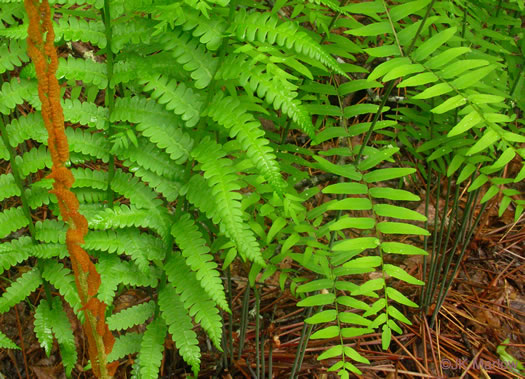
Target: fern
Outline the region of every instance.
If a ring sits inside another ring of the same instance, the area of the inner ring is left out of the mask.
[[[214,143],[206,138],[192,153],[195,158],[202,164],[202,169],[205,173],[204,176],[210,184],[213,196],[216,202],[216,213],[220,218],[226,234],[236,243],[239,253],[244,256],[257,263],[264,264],[260,254],[260,249],[252,233],[243,222],[242,217],[242,213],[239,200],[241,195],[233,191],[240,189],[240,185],[236,181],[233,169],[229,160],[223,159],[225,154],[219,145]]]
[[[0,332],[0,345],[2,348],[15,349],[20,349],[17,345],[8,338],[4,333]]]
[[[185,86],[184,83],[177,84],[175,80],[170,81],[166,78],[161,76],[157,78],[152,78],[144,81],[145,86],[144,91],[148,92],[152,90],[151,97],[161,104],[165,104],[166,110],[172,110],[175,114],[180,115],[185,122],[187,127],[193,127],[198,123],[200,114],[201,102],[194,92]]]
[[[186,258],[187,265],[196,273],[196,278],[200,281],[203,288],[219,307],[225,310],[229,310],[219,273],[216,269],[217,264],[212,261],[212,257],[209,253],[209,249],[206,245],[204,240],[201,234],[195,225],[191,220],[189,215],[183,215],[172,227],[171,232],[184,257]]]
[[[108,327],[112,330],[124,330],[132,327],[136,325],[142,324],[150,318],[154,314],[155,306],[154,302],[150,302],[144,303],[128,308],[117,313],[108,318]]]
[[[128,333],[122,335],[116,339],[112,352],[108,355],[108,359],[110,362],[118,360],[130,354],[136,353],[141,343],[142,338],[142,334],[134,333]]]
[[[149,324],[142,338],[138,356],[139,368],[140,366],[139,372],[142,377],[148,378],[152,378],[156,377],[160,367],[163,354],[164,347],[163,345],[167,329],[165,322],[159,318]]]
[[[78,358],[77,355],[74,335],[68,318],[62,306],[61,301],[57,298],[53,298],[52,305],[45,300],[41,300],[35,313],[35,332],[40,343],[46,350],[47,355],[49,355],[53,340],[53,334],[58,342],[64,367],[67,375],[71,374],[72,370],[75,366]]]
[[[25,62],[29,60],[26,52],[26,48],[25,44],[20,41],[12,40],[10,43],[0,47],[0,73],[12,70],[16,67],[21,66]]]
[[[180,298],[176,293],[173,287],[168,286],[162,289],[159,293],[159,307],[162,312],[162,316],[168,326],[169,333],[171,334],[176,346],[184,360],[191,366],[195,375],[199,372],[200,360],[200,351],[196,334],[193,330],[193,325],[189,316],[186,312]]]
[[[266,178],[278,193],[282,193],[282,191],[286,185],[281,176],[280,169],[272,150],[268,145],[269,141],[264,138],[264,133],[259,122],[250,114],[240,101],[233,97],[224,97],[219,94],[217,94],[209,106],[207,113],[213,120],[226,128],[230,130],[230,137],[238,139],[242,147],[258,169],[261,174]]]
[[[8,236],[13,232],[19,230],[19,229],[28,225],[28,221],[23,211],[22,207],[14,207],[6,210],[0,213],[0,238],[4,238]]]
[[[75,281],[74,276],[71,270],[65,267],[61,263],[48,260],[43,265],[42,277],[55,287],[73,309],[77,313],[78,313],[82,305],[77,291],[75,287]]]
[[[96,297],[112,309],[114,298],[137,287],[151,294],[151,301],[107,316],[115,331],[141,325],[147,332],[122,334],[109,358],[115,360],[137,353],[131,375],[158,378],[167,331],[181,356],[197,377],[201,354],[194,325],[201,327],[220,350],[223,322],[218,309],[230,311],[219,272],[239,254],[245,261],[251,286],[277,274],[282,290],[287,286],[301,297],[299,307],[316,307],[305,323],[315,327],[313,339],[338,339],[318,358],[338,360],[331,368],[343,377],[359,372],[354,362],[369,363],[360,350],[345,345],[345,338],[380,331],[383,349],[411,318],[399,307],[416,305],[395,283],[422,284],[401,268],[391,256],[427,253],[410,242],[413,236],[428,238],[423,216],[403,204],[421,200],[405,186],[416,179],[415,169],[431,187],[434,177],[448,177],[470,197],[486,204],[500,198],[499,214],[512,207],[517,220],[525,205],[515,184],[524,179],[522,114],[525,104],[519,59],[522,55],[519,2],[500,3],[495,16],[491,2],[374,1],[343,4],[330,0],[259,2],[230,2],[226,0],[187,0],[179,2],[76,0],[54,1],[55,42],[61,52],[58,67],[72,172],[76,178],[73,188],[90,228],[83,247],[96,258],[102,284]],[[4,79],[0,87],[0,157],[9,169],[0,176],[0,199],[4,201],[0,217],[0,271],[38,262],[12,284],[0,298],[0,312],[6,312],[40,286],[55,287],[62,296],[41,299],[35,314],[36,335],[48,355],[56,336],[68,375],[72,375],[77,358],[62,300],[78,314],[81,305],[66,258],[65,227],[50,179],[46,179],[51,164],[36,83],[36,72],[26,53],[27,19],[21,2],[5,2],[0,10],[0,70]],[[16,349],[16,345],[0,332],[0,345]],[[289,259],[295,262],[291,268],[283,268]],[[305,282],[311,271],[317,278]]]
[[[201,285],[195,275],[186,264],[181,256],[173,255],[167,261],[165,265],[165,270],[170,283],[175,287],[176,291],[180,296],[185,308],[194,319],[201,325],[217,348],[220,349],[220,344],[222,329],[222,324],[218,311],[210,297],[201,290]]]
[[[39,271],[37,268],[33,268],[16,279],[5,291],[0,298],[0,313],[5,313],[12,307],[27,297],[42,284]]]

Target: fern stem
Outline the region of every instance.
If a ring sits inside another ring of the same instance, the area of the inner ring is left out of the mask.
[[[433,239],[432,244],[432,250],[430,266],[430,271],[428,281],[429,284],[433,282],[436,275],[437,258],[438,254],[437,245],[439,213],[438,212],[440,195],[441,193],[441,178],[439,172],[436,172],[437,176],[436,177],[437,184],[436,185],[436,197],[434,211]],[[432,286],[427,284],[427,294],[426,296],[427,300],[430,293]]]
[[[297,353],[293,364],[290,379],[294,379],[298,371],[300,371],[304,357],[309,338],[310,337],[313,326],[308,324],[304,323],[299,342],[298,347]],[[313,307],[309,307],[306,312],[305,319],[311,316],[313,312]]]
[[[114,105],[115,89],[111,84],[113,74],[114,58],[112,50],[112,32],[111,21],[110,4],[109,0],[104,0],[103,19],[105,30],[105,34],[107,43],[106,48],[106,65],[107,87],[105,91],[105,105],[108,110],[108,117],[106,121],[106,136],[110,137],[112,134],[111,121],[111,116]],[[108,180],[107,197],[108,205],[112,207],[114,199],[114,193],[111,187],[111,183],[115,174],[115,156],[110,153],[108,169]]]
[[[430,199],[430,195],[432,182],[432,172],[430,163],[428,163],[427,176],[426,181],[425,204],[425,216],[426,218],[424,226],[427,231],[428,229],[429,222],[428,220]],[[422,279],[426,284],[427,280],[427,273],[428,259],[427,255],[423,255],[423,266]],[[421,288],[421,301],[423,306],[423,310],[426,311],[426,287]],[[426,252],[428,249],[428,236],[424,236],[423,248]]]
[[[406,55],[409,55],[412,51],[419,36],[423,28],[426,21],[430,15],[430,13],[433,7],[435,0],[432,0],[430,4],[428,6],[426,10],[426,12],[418,28],[414,37],[411,42],[411,43],[406,51]]]
[[[438,301],[434,310],[430,324],[430,327],[433,327],[436,318],[440,308],[441,307],[448,292],[453,283],[455,277],[459,269],[462,260],[467,248],[468,244],[464,243],[462,249],[458,258],[453,272],[447,284],[443,286],[439,296]],[[473,223],[468,235],[466,242],[470,240],[480,220],[488,205],[488,202],[484,203],[479,212],[478,215]],[[477,198],[478,193],[474,196]]]
[[[239,347],[238,358],[239,360],[241,358],[244,347],[246,330],[248,318],[248,308],[249,304],[250,292],[251,287],[247,284],[243,298],[241,318],[240,333]]]
[[[256,283],[254,288],[255,294],[255,334],[256,344],[255,342],[256,348],[256,377],[260,379],[260,360],[261,362],[260,353],[260,335],[259,337],[260,329],[259,313],[260,311],[260,296],[259,289]],[[264,354],[264,349],[263,352]]]
[[[36,232],[31,213],[28,200],[25,193],[24,186],[16,159],[16,154],[9,141],[7,130],[4,119],[4,114],[0,119],[0,132],[4,145],[8,151],[12,174],[16,184],[19,189],[23,212],[28,222],[28,228],[31,240],[34,245],[38,244],[36,237]],[[48,304],[52,309],[52,296],[50,284],[43,277],[42,279],[44,290]],[[41,259],[37,259],[37,267],[42,275],[43,269]]]

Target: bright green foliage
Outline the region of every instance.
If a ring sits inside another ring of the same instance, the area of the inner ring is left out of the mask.
[[[129,288],[146,288],[153,300],[108,316],[109,327],[121,333],[109,358],[113,361],[135,353],[132,376],[158,378],[166,338],[172,338],[178,352],[196,376],[199,372],[201,354],[194,326],[198,324],[220,351],[223,328],[220,309],[230,312],[220,272],[238,256],[249,264],[249,284],[261,283],[278,272],[282,289],[287,286],[300,297],[299,307],[315,307],[306,323],[315,327],[313,339],[338,339],[318,359],[338,359],[330,369],[344,378],[359,372],[354,362],[369,363],[359,351],[348,346],[346,339],[380,331],[383,349],[411,318],[401,310],[417,306],[396,284],[421,285],[393,256],[427,254],[415,241],[429,234],[414,203],[420,201],[411,183],[445,174],[484,204],[501,197],[499,214],[512,207],[517,220],[525,205],[515,184],[525,179],[522,120],[515,116],[525,109],[522,72],[523,38],[520,2],[500,2],[494,14],[494,1],[374,1],[341,3],[330,0],[279,0],[270,2],[214,0],[154,1],[54,0],[56,41],[61,53],[58,75],[64,94],[63,105],[76,195],[90,228],[83,247],[94,257],[103,283],[97,296],[113,310],[113,301]],[[17,277],[0,297],[0,312],[6,312],[44,283],[57,297],[40,301],[35,312],[35,334],[48,355],[56,337],[67,374],[75,367],[77,355],[62,300],[78,314],[80,303],[66,257],[65,230],[47,175],[50,164],[34,69],[26,54],[27,21],[21,1],[9,1],[0,8],[0,71],[5,81],[0,84],[0,158],[11,171],[0,175],[0,267],[0,273],[37,258],[37,266]],[[0,347],[16,348],[15,344],[0,332]],[[305,277],[280,263],[291,258]],[[110,9],[110,24],[104,24],[103,5]],[[131,326],[141,326],[145,333],[124,333]]]

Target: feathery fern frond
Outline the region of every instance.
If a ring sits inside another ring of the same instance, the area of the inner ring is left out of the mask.
[[[14,281],[5,291],[0,298],[0,313],[5,313],[12,307],[27,297],[37,288],[43,283],[38,269],[36,267],[23,274]]]
[[[7,132],[11,146],[15,147],[27,140],[31,139],[42,144],[47,144],[48,135],[40,112],[35,112],[22,117],[13,119],[6,127]],[[0,144],[4,143],[0,139]]]
[[[1,348],[14,349],[20,349],[16,344],[7,337],[4,333],[0,331],[0,346]]]
[[[76,349],[75,338],[72,331],[70,322],[64,310],[61,302],[59,298],[54,297],[51,304],[43,298],[40,302],[35,313],[35,332],[40,343],[45,349],[47,354],[49,355],[53,340],[53,333],[58,342],[63,364],[67,375],[71,375],[72,370],[75,366],[78,358]]]
[[[25,236],[0,244],[0,274],[19,263],[29,258],[30,254],[28,247],[33,245],[30,237]]]
[[[16,186],[15,180],[12,174],[10,173],[6,174],[0,175],[0,201],[1,201],[10,197],[16,196],[20,196],[20,190],[18,186]]]
[[[165,33],[162,43],[165,51],[170,51],[178,63],[182,65],[185,70],[191,73],[191,77],[195,80],[194,84],[197,89],[202,89],[208,86],[213,78],[218,62],[205,48],[192,38],[191,34],[182,32],[176,28],[175,30]]]
[[[62,263],[51,260],[45,260],[42,265],[42,277],[56,288],[72,308],[78,314],[82,305],[76,287],[74,275],[71,270],[65,267]]]
[[[143,334],[135,333],[127,333],[123,334],[116,338],[115,343],[111,352],[108,356],[108,361],[110,362],[118,360],[128,355],[136,353],[139,350]]]
[[[153,143],[170,154],[171,159],[177,163],[183,163],[188,159],[193,142],[190,136],[182,131],[177,127],[179,123],[173,114],[164,110],[162,106],[152,101],[137,97],[117,99],[115,103],[115,107],[111,115],[111,121],[128,121],[137,124],[136,128]]]
[[[222,330],[222,325],[221,318],[214,302],[204,290],[201,285],[194,272],[190,270],[182,256],[173,254],[166,262],[164,267],[170,283],[175,287],[176,291],[180,296],[185,308],[187,309],[190,315],[194,317],[195,321],[200,324],[207,333],[216,347],[220,350],[220,345]]]
[[[160,236],[164,238],[168,235],[170,222],[167,212],[160,211],[156,214],[161,217],[150,217],[151,213],[150,209],[140,209],[133,205],[130,206],[124,205],[111,209],[107,209],[90,214],[88,212],[84,212],[91,228],[96,230],[116,228],[137,227],[141,227],[150,228],[156,231]]]
[[[23,79],[13,78],[8,82],[3,82],[0,92],[0,113],[9,114],[17,105],[21,104],[25,101],[28,101],[31,105],[40,104],[37,94],[37,82]]]
[[[237,80],[250,94],[257,93],[257,96],[264,97],[269,104],[273,105],[274,109],[280,109],[290,117],[304,132],[313,138],[314,132],[314,128],[309,114],[305,108],[297,98],[297,94],[292,86],[286,79],[281,76],[276,77],[274,72],[266,71],[266,66],[260,65],[256,65],[246,59],[244,55],[237,56],[231,55],[224,60],[224,64],[217,72],[216,77],[228,80]]]
[[[219,307],[225,310],[229,310],[222,282],[219,273],[216,269],[217,265],[210,254],[210,250],[197,227],[191,219],[189,215],[185,214],[178,219],[172,226],[171,233],[186,260],[187,264],[196,274],[196,278],[200,281],[203,288]]]
[[[345,72],[333,57],[324,50],[321,45],[314,40],[296,24],[290,21],[286,22],[280,22],[279,19],[270,13],[264,13],[256,12],[248,13],[243,9],[237,13],[234,20],[228,32],[234,33],[239,40],[275,44],[287,49],[293,49],[299,54],[303,54],[312,59],[320,62],[340,75],[347,76]]]
[[[179,83],[175,80],[170,80],[166,77],[163,76],[151,77],[141,81],[140,83],[145,85],[143,90],[146,92],[152,91],[150,96],[160,104],[164,104],[167,110],[171,110],[185,121],[187,127],[193,127],[198,123],[200,116],[200,110],[202,103],[198,95],[191,88],[187,88],[184,83]]]
[[[140,349],[138,355],[140,377],[149,378],[153,378],[158,377],[158,374],[162,360],[164,348],[164,342],[167,331],[167,327],[163,319],[157,318],[148,325],[141,341]]]
[[[49,243],[58,243],[65,244],[66,230],[66,225],[63,221],[46,219],[42,221],[37,221],[35,224],[35,238],[39,241]]]
[[[106,73],[107,69],[106,64],[87,59],[68,57],[68,59],[60,58],[57,73],[57,78],[60,79],[64,77],[69,80],[81,80],[86,84],[91,84],[102,90],[107,87],[107,80]]]
[[[107,320],[108,326],[110,330],[123,330],[128,329],[136,325],[144,324],[149,318],[153,316],[155,309],[155,304],[152,300],[148,302],[139,304],[125,309],[121,311],[110,316]]]
[[[5,238],[13,232],[19,230],[19,229],[28,225],[28,221],[23,211],[22,207],[13,207],[6,210],[0,213],[0,238]]]
[[[179,353],[182,357],[192,368],[194,375],[197,376],[200,366],[200,356],[201,356],[196,333],[193,330],[193,325],[189,316],[179,296],[176,292],[174,288],[170,286],[165,286],[159,293],[159,307],[162,313],[162,316],[168,326],[169,333],[171,334]]]
[[[268,181],[277,192],[281,194],[286,185],[281,175],[281,170],[271,147],[267,146],[269,142],[264,136],[264,132],[259,121],[252,116],[239,100],[233,97],[225,97],[219,92],[211,102],[206,111],[208,116],[220,125],[230,130],[230,138],[237,138],[241,145],[255,165],[259,171]]]
[[[241,195],[237,192],[241,187],[236,178],[234,169],[230,160],[223,158],[226,154],[222,150],[221,146],[206,137],[192,152],[192,156],[201,163],[201,167],[204,172],[204,176],[210,185],[216,204],[216,212],[222,221],[221,228],[236,245],[240,254],[254,262],[264,266],[265,264],[261,257],[260,248],[252,232],[243,220],[243,214],[240,203]]]
[[[18,67],[29,60],[29,58],[26,52],[26,45],[24,41],[12,40],[9,43],[2,46],[0,46],[0,73],[12,70],[16,67]]]

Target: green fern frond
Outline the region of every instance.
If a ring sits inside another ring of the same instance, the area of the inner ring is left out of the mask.
[[[187,265],[196,273],[196,277],[200,282],[202,287],[220,308],[228,311],[229,309],[220,275],[216,269],[217,265],[210,254],[210,250],[197,227],[191,219],[189,214],[185,214],[178,219],[172,226],[171,233],[186,260]]]
[[[235,34],[239,40],[253,42],[257,41],[263,43],[276,44],[291,51],[292,47],[299,54],[303,54],[312,59],[320,62],[340,75],[347,76],[346,73],[332,56],[326,52],[320,44],[314,40],[296,24],[290,21],[286,22],[282,22],[271,13],[264,13],[256,12],[248,13],[244,10],[237,12],[231,27],[228,31]]]
[[[120,255],[125,254],[130,256],[136,264],[138,268],[145,272],[149,271],[149,261],[158,262],[164,258],[166,248],[161,240],[149,234],[144,233],[140,233],[133,229],[119,229],[114,231],[92,231],[86,234],[84,248],[91,250],[106,251],[110,253],[116,253]]]
[[[24,19],[25,10],[22,2],[2,1],[2,6],[0,9],[0,20],[4,22],[11,27],[13,24],[18,24],[18,20]],[[3,24],[1,28],[5,28]]]
[[[191,73],[191,78],[195,80],[194,84],[196,88],[201,89],[207,87],[213,78],[218,62],[209,52],[205,51],[205,48],[192,38],[191,34],[175,29],[175,30],[169,33],[165,33],[162,43],[165,51],[170,51],[178,63],[182,65],[185,70]]]
[[[7,337],[4,333],[0,331],[0,348],[15,349],[20,349],[16,344]]]
[[[56,35],[55,40],[63,39],[67,41],[79,41],[88,42],[102,49],[106,47],[107,42],[103,23],[97,20],[85,21],[87,20],[73,17],[62,18],[55,28],[55,33]]]
[[[58,243],[65,244],[65,240],[67,227],[65,223],[60,220],[55,220],[47,219],[42,221],[37,221],[35,224],[35,238],[39,241],[49,243]]]
[[[41,321],[46,323],[46,327],[51,329],[58,342],[63,364],[67,375],[70,376],[72,371],[76,364],[78,358],[76,349],[75,338],[72,331],[71,324],[63,308],[62,303],[59,298],[55,297],[52,300],[52,308],[50,308],[46,300],[41,299],[42,313],[46,313],[45,314]]]
[[[25,41],[11,40],[9,43],[2,46],[0,46],[0,73],[13,70],[16,67],[20,67],[23,63],[28,61],[29,58],[26,52],[26,46]]]
[[[130,167],[130,171],[135,172],[131,167],[135,164],[158,175],[168,178],[177,178],[182,176],[182,172],[181,168],[171,162],[168,154],[164,151],[159,150],[155,145],[145,138],[139,136],[138,141],[138,147],[132,144],[126,149],[117,150],[117,156],[124,161],[125,166]]]
[[[20,174],[23,178],[27,177],[27,176],[45,168],[51,168],[52,163],[50,155],[45,145],[40,145],[39,147],[33,148],[21,156],[17,155],[15,159],[19,168]]]
[[[111,183],[111,188],[116,192],[123,195],[130,200],[130,203],[138,208],[148,208],[150,212],[161,218],[166,215],[166,212],[160,211],[162,202],[157,198],[157,194],[147,186],[129,173],[126,173],[117,169]]]
[[[220,217],[216,210],[216,203],[213,198],[209,196],[209,192],[211,189],[205,179],[200,175],[193,175],[190,179],[187,186],[187,197],[190,203],[192,204],[205,214],[210,219],[216,224],[219,224]]]
[[[168,76],[178,81],[186,81],[191,76],[177,64],[173,64],[172,56],[170,52],[159,52],[153,55],[148,55],[144,56],[130,52],[128,53],[120,53],[117,57],[113,69],[113,74],[110,85],[112,87],[120,83],[125,84],[140,78],[146,77],[152,73]]]
[[[91,84],[102,90],[107,87],[107,79],[106,75],[107,69],[105,64],[88,59],[84,59],[69,57],[66,59],[60,58],[56,75],[59,80],[64,77],[69,80],[80,80],[86,84]]]
[[[27,140],[31,139],[42,144],[47,144],[48,135],[40,112],[35,112],[13,119],[6,127],[7,132],[11,146],[15,147]]]
[[[109,153],[110,147],[107,139],[103,137],[100,133],[90,133],[89,131],[78,128],[74,129],[70,128],[66,128],[66,134],[68,141],[70,152],[76,152],[99,159],[105,162],[109,162]]]
[[[190,315],[194,317],[195,321],[200,324],[207,333],[211,340],[218,349],[221,350],[220,344],[222,332],[222,320],[216,307],[214,302],[204,290],[201,285],[194,272],[190,270],[182,256],[173,254],[165,263],[164,268],[170,282],[175,288]]]
[[[122,359],[124,357],[131,354],[137,353],[139,350],[143,335],[138,333],[127,333],[121,335],[115,339],[115,343],[111,352],[108,356],[108,362],[111,362]]]
[[[46,299],[42,299],[36,309],[34,315],[34,331],[37,338],[39,342],[41,347],[43,347],[45,352],[48,357],[50,356],[53,345],[53,332],[51,328],[53,321],[50,317],[50,306]]]
[[[23,274],[14,281],[5,291],[0,298],[0,313],[5,313],[12,307],[27,297],[43,283],[38,269],[36,267]]]
[[[115,293],[119,284],[135,286],[145,286],[156,287],[160,276],[160,270],[152,266],[145,272],[138,268],[134,262],[122,261],[118,256],[103,254],[99,256],[99,262],[96,264],[97,270],[101,276],[101,285],[97,297],[107,304],[112,304]]]
[[[108,117],[108,111],[105,107],[100,107],[95,104],[86,101],[82,102],[75,100],[65,99],[63,105],[64,116],[65,120],[75,123],[79,123],[99,130],[104,130],[106,127],[106,121]]]
[[[196,333],[193,330],[193,324],[179,296],[176,292],[174,288],[170,286],[165,286],[159,293],[158,303],[163,318],[168,326],[169,333],[171,334],[179,353],[187,364],[191,366],[195,376],[197,376],[200,368],[200,356],[201,356]]]
[[[111,121],[128,121],[137,124],[136,128],[153,143],[170,154],[171,159],[177,163],[183,163],[188,159],[193,142],[190,136],[182,131],[177,127],[179,123],[173,114],[164,110],[162,106],[152,101],[136,96],[132,98],[120,98],[115,102],[115,106],[111,116]]]
[[[153,27],[153,21],[144,17],[134,17],[131,22],[120,22],[112,24],[112,46],[111,46],[113,53],[117,53],[122,50],[128,45],[139,44],[139,43],[146,44],[150,44],[152,35],[151,31]]]
[[[65,267],[62,263],[51,260],[45,260],[42,265],[43,269],[42,273],[42,277],[56,288],[77,314],[82,306],[76,287],[74,275],[71,270]]]
[[[16,196],[20,196],[20,189],[16,184],[13,176],[10,172],[6,174],[0,175],[0,201],[1,201],[10,197]]]
[[[184,83],[179,83],[175,80],[162,76],[150,77],[139,82],[144,85],[144,92],[151,92],[150,96],[160,104],[165,105],[166,109],[172,111],[183,119],[187,127],[192,127],[196,125],[200,118],[200,110],[202,107],[202,102],[199,97],[191,88],[187,88]]]
[[[237,138],[244,150],[260,172],[268,181],[272,186],[276,192],[281,194],[287,184],[284,181],[281,175],[281,170],[271,147],[267,146],[269,142],[264,136],[264,132],[259,121],[252,116],[239,100],[233,97],[223,97],[222,93],[218,93],[211,102],[207,109],[207,115],[220,125],[230,130],[230,138]]]
[[[125,309],[119,312],[112,315],[107,319],[107,323],[110,330],[123,330],[128,329],[136,325],[144,324],[148,319],[154,315],[155,307],[155,301],[150,301],[145,303],[139,304]]]
[[[280,109],[285,113],[306,133],[311,137],[313,137],[315,129],[312,123],[310,115],[300,101],[296,99],[297,93],[294,86],[281,76],[276,77],[274,72],[266,71],[267,66],[261,65],[256,65],[248,60],[243,56],[230,55],[224,61],[224,63],[218,71],[215,77],[227,80],[237,80],[250,94],[257,93],[258,96],[262,97],[277,110]]]
[[[135,175],[140,178],[157,192],[164,196],[169,203],[175,201],[181,192],[184,184],[181,177],[183,175],[178,175],[178,177],[166,177],[156,174],[156,173],[133,164],[129,166],[130,171],[134,172]],[[177,168],[175,165],[173,168]]]
[[[101,171],[97,170],[93,170],[88,168],[75,168],[71,170],[74,176],[75,181],[72,188],[83,188],[87,187],[95,189],[103,190],[107,189],[108,176],[106,172]]]
[[[202,17],[198,11],[187,7],[181,7],[179,3],[166,6],[161,5],[157,7],[159,14],[159,19],[173,26],[182,26],[183,31],[192,31],[192,35],[197,38],[202,44],[206,44],[206,48],[211,51],[217,50],[221,45],[224,33],[227,27],[223,19],[219,18],[212,18]]]
[[[13,109],[18,105],[26,101],[33,105],[41,103],[36,94],[37,88],[37,82],[18,78],[12,78],[9,82],[5,81],[2,85],[0,92],[0,113],[6,114],[10,114]]]
[[[151,210],[147,209],[140,209],[133,205],[130,206],[124,205],[111,209],[107,209],[89,214],[88,212],[84,212],[91,228],[99,230],[115,228],[140,227],[150,228],[156,231],[161,237],[166,238],[169,232],[170,219],[167,212],[159,210],[156,217],[151,217]]]
[[[157,378],[162,360],[164,348],[164,342],[167,331],[167,327],[163,319],[157,318],[147,326],[141,341],[140,349],[138,354],[139,368],[140,376],[144,378]]]
[[[13,207],[6,210],[0,213],[0,238],[4,238],[8,236],[19,229],[28,225],[28,221],[23,211],[22,207]]]
[[[0,244],[0,274],[19,263],[29,258],[30,255],[28,247],[33,245],[30,237],[24,236],[17,239],[7,242]]]
[[[238,250],[241,255],[260,265],[266,266],[261,256],[260,248],[252,232],[243,220],[243,214],[240,201],[242,197],[237,191],[241,188],[236,176],[235,171],[230,160],[223,158],[226,154],[218,144],[206,137],[192,152],[192,156],[201,163],[201,168],[204,172],[204,177],[210,185],[212,194],[216,202],[216,211],[222,221],[219,226],[236,245]]]

